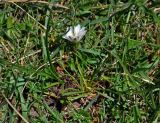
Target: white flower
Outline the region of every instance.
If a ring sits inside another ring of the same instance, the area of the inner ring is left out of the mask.
[[[85,27],[81,27],[79,24],[76,26],[73,27],[75,28],[71,27],[67,28],[67,32],[63,37],[63,38],[68,40],[72,42],[80,41],[84,36],[86,34],[87,30],[85,30]]]

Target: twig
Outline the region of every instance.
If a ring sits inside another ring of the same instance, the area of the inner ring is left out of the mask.
[[[37,50],[37,51],[26,56],[20,58],[18,61],[24,60],[26,58],[34,55],[41,52],[41,50]],[[15,61],[12,62],[13,64],[17,62]]]
[[[28,13],[21,7],[15,3],[14,2],[10,2],[15,5],[28,15],[29,17],[39,24],[42,28],[46,30],[46,27],[40,23],[33,17]]]
[[[69,8],[60,4],[56,3],[50,3],[46,1],[32,0],[2,0],[1,2],[0,0],[0,4],[9,3],[39,3],[51,5],[55,7],[61,7],[59,8],[69,9]]]
[[[10,106],[19,116],[20,118],[21,116],[21,118],[25,123],[29,123],[17,110],[11,103],[3,93],[2,94],[2,95],[5,99],[6,101]]]

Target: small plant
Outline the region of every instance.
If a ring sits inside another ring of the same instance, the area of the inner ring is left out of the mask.
[[[160,55],[159,36],[159,10],[158,6],[159,2],[155,1],[135,0],[136,1],[126,0],[109,0],[105,1],[101,0],[84,0],[76,1],[72,0],[42,1],[13,1],[9,0],[7,4],[5,1],[1,4],[0,23],[0,117],[0,122],[9,123],[17,122],[34,123],[87,123],[106,123],[110,122],[129,123],[137,123],[141,122],[149,123],[151,122],[156,123],[160,122],[159,108],[160,104],[159,97],[160,90],[159,77],[160,73],[159,66]],[[63,31],[67,28],[66,32]]]

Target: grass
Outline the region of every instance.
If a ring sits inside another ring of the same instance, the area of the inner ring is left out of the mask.
[[[70,0],[49,0],[45,2],[41,1],[37,2],[23,2],[21,3],[12,1],[0,5],[1,12],[0,13],[0,87],[1,91],[0,96],[0,122],[4,123],[8,122],[37,123],[102,123],[112,122],[121,123],[156,123],[160,122],[160,87],[159,80],[160,72],[159,68],[160,64],[160,39],[159,35],[160,19],[158,8],[159,0],[152,1],[140,0],[110,0],[106,1],[102,0],[82,0],[78,1]],[[79,24],[86,27],[87,33],[78,46],[62,38],[66,31],[67,27],[73,26]]]

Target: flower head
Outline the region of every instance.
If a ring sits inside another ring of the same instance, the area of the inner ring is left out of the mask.
[[[67,32],[63,37],[63,38],[68,40],[72,42],[80,41],[84,36],[86,34],[87,30],[86,31],[85,27],[81,27],[79,24],[76,26],[67,28]]]

